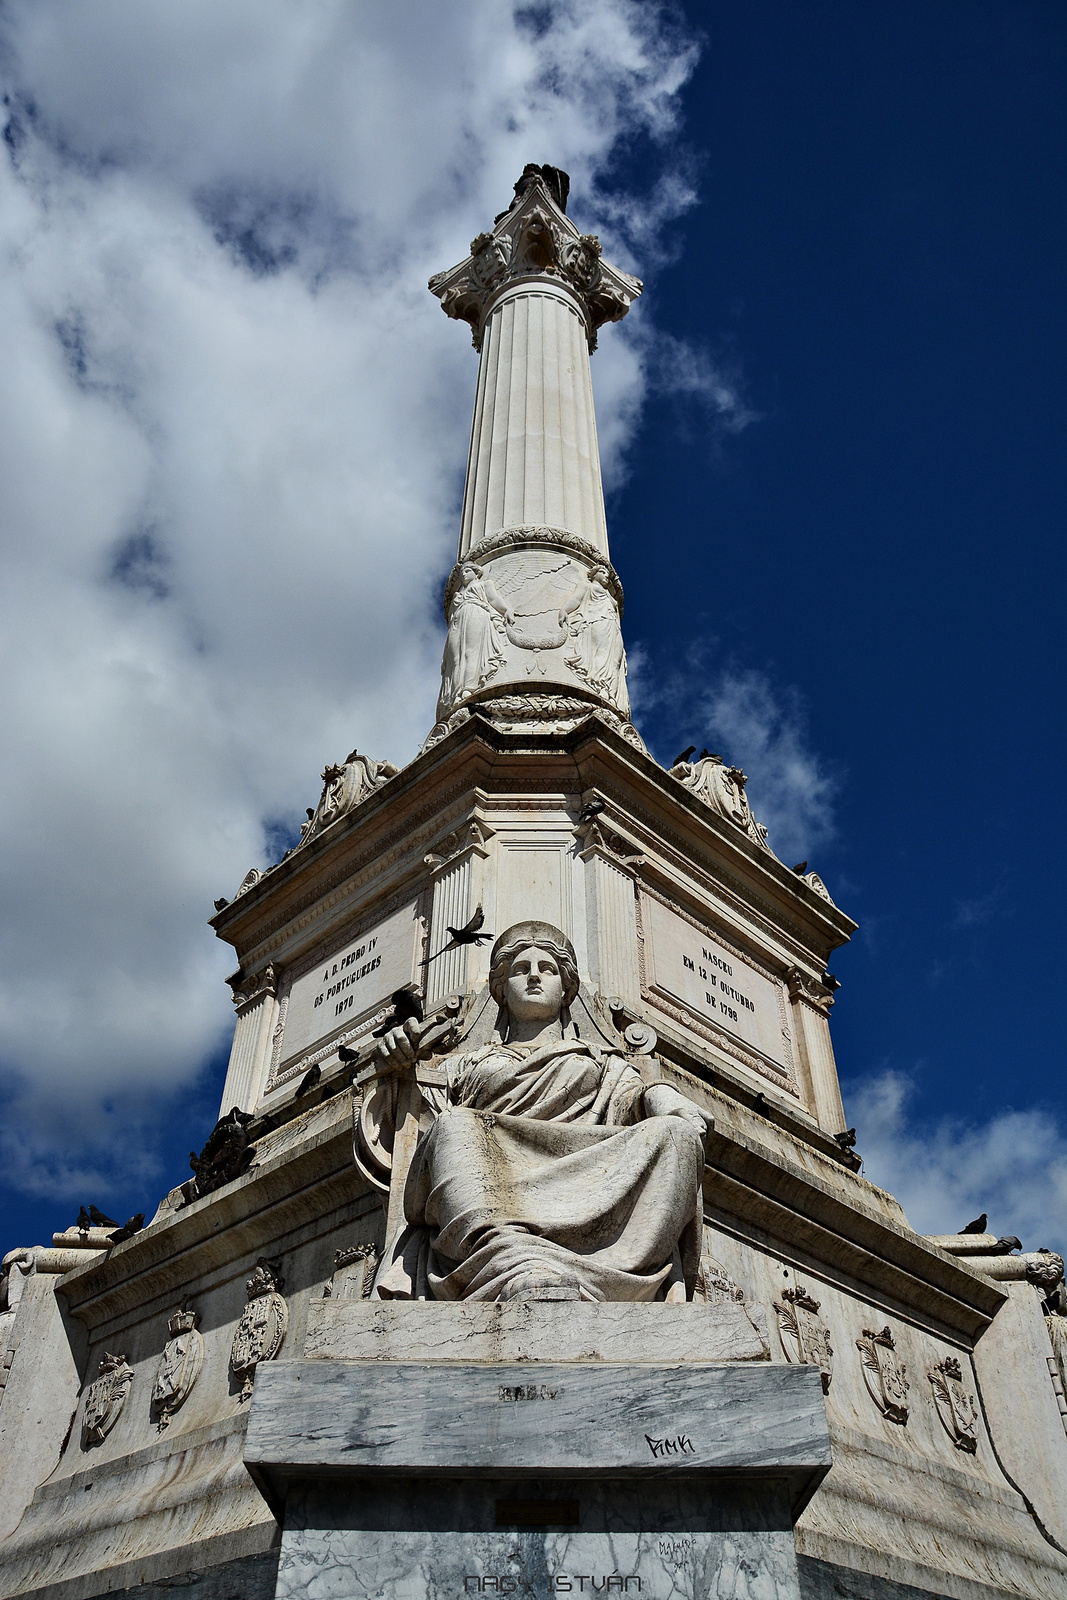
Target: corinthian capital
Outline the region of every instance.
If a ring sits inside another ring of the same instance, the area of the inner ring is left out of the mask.
[[[621,320],[642,288],[641,281],[604,262],[598,237],[581,234],[565,214],[546,179],[528,168],[529,175],[510,209],[499,217],[492,232],[480,233],[472,243],[470,256],[458,265],[431,278],[428,285],[450,317],[466,321],[472,326],[474,347],[480,348],[486,313],[506,286],[523,279],[546,278],[568,288],[584,311],[591,350],[596,346],[596,330],[606,322]]]

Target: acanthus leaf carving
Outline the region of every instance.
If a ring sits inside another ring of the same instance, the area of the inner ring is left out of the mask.
[[[332,824],[350,812],[365,798],[401,770],[392,762],[372,760],[353,749],[342,763],[327,766],[321,774],[323,789],[318,805],[301,828],[301,837],[296,849],[302,848]]]
[[[742,831],[752,842],[773,856],[774,852],[768,842],[767,829],[754,818],[746,793],[747,775],[737,766],[727,766],[721,756],[705,752],[695,761],[679,761],[668,772],[687,788],[710,809]]]
[[[606,322],[619,321],[642,291],[641,281],[604,261],[598,236],[581,234],[567,217],[560,202],[561,188],[549,175],[556,170],[544,168],[526,172],[512,206],[498,217],[491,233],[480,233],[472,242],[469,256],[455,267],[430,277],[429,287],[449,317],[470,323],[475,348],[480,348],[486,314],[497,294],[510,283],[528,277],[552,278],[571,292],[584,312],[590,349],[596,347],[596,330]]]

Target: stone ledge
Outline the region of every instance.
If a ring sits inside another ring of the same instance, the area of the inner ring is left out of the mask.
[[[309,1303],[305,1359],[389,1362],[562,1362],[646,1364],[672,1362],[767,1362],[770,1358],[766,1339],[754,1320],[754,1308],[732,1302],[721,1305],[554,1302],[419,1302],[324,1299]]]
[[[551,1477],[646,1478],[773,1478],[785,1485],[794,1508],[806,1502],[832,1463],[820,1374],[815,1367],[684,1363],[668,1365],[608,1363],[478,1364],[307,1360],[274,1363],[258,1372],[245,1447],[245,1465],[271,1504],[278,1505],[292,1480],[368,1474],[405,1478]]]

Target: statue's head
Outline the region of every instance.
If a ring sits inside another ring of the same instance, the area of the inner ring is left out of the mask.
[[[574,947],[559,928],[539,921],[526,921],[511,926],[496,940],[491,957],[489,984],[491,994],[501,1008],[516,1019],[551,1018],[559,1015],[576,997],[580,985]]]
[[[467,562],[462,564],[460,572],[463,587],[467,586],[474,581],[481,578],[484,574],[484,570],[480,565],[471,562]]]

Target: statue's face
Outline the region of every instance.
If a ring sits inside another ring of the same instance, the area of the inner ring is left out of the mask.
[[[534,945],[521,950],[512,960],[505,990],[508,1013],[514,1018],[522,1021],[553,1020],[559,1016],[563,1003],[563,981],[555,958],[547,951]]]

